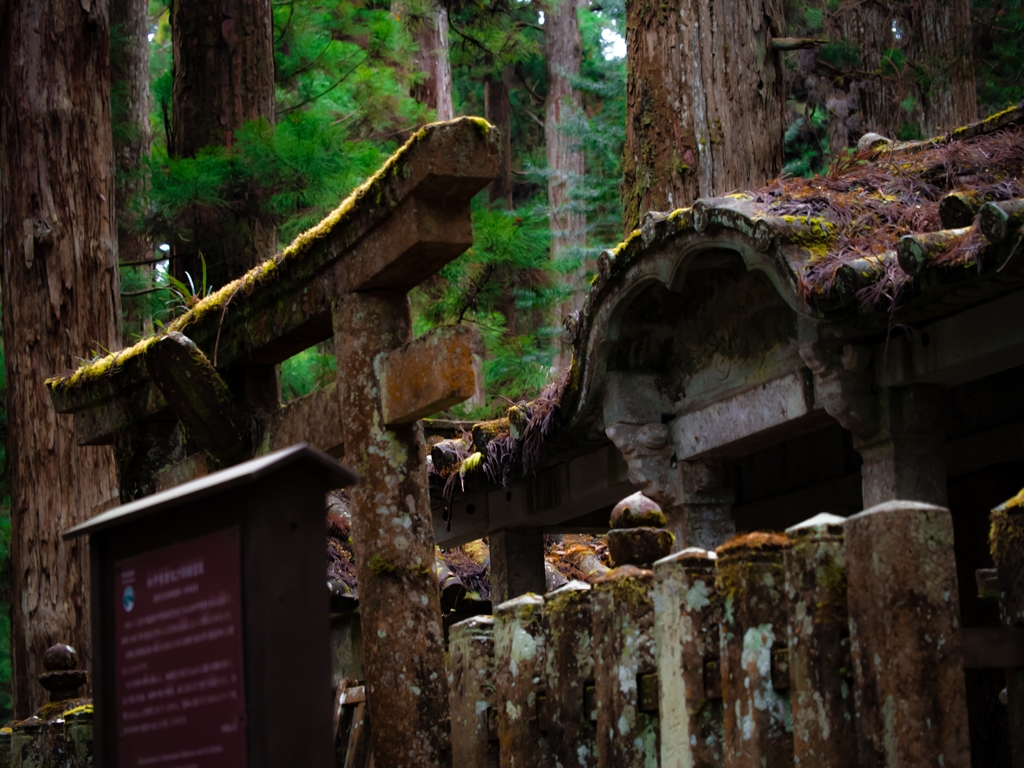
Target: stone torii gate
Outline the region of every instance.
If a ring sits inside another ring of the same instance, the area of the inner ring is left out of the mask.
[[[475,390],[471,330],[457,325],[413,339],[408,292],[472,245],[470,199],[499,173],[500,143],[495,131],[482,119],[466,118],[425,127],[328,217],[274,257],[196,305],[161,334],[47,381],[58,413],[73,414],[79,444],[115,446],[121,495],[108,506],[159,491],[219,468],[298,442],[308,442],[344,460],[364,478],[351,493],[365,668],[376,765],[385,766],[434,766],[450,763],[447,681],[421,418],[469,398]],[[335,384],[282,406],[275,365],[333,335],[338,364]]]

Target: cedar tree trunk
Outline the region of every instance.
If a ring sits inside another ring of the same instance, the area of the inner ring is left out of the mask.
[[[863,131],[879,133],[888,137],[906,136],[915,127],[922,137],[938,135],[956,127],[975,121],[978,117],[973,63],[970,5],[968,0],[923,0],[916,2],[862,0],[850,6],[843,6],[836,16],[833,35],[849,42],[859,56],[863,75],[871,74],[862,84],[860,95]]]
[[[698,198],[761,186],[782,171],[785,89],[779,56],[771,51],[771,40],[785,30],[782,0],[675,0],[663,5],[627,0],[627,132],[623,163],[623,213],[625,234],[638,226],[647,210],[665,211],[690,205]]]
[[[510,136],[511,132],[511,110],[510,95],[511,70],[507,67],[502,73],[501,77],[489,76],[484,81],[485,118],[500,131],[502,145],[501,173],[489,187],[489,202],[502,201],[503,208],[512,209],[511,148]]]
[[[110,447],[78,447],[72,417],[55,415],[43,380],[54,373],[77,367],[82,359],[120,348],[114,178],[109,85],[109,31],[106,3],[95,0],[28,0],[0,5],[0,180],[2,203],[2,294],[9,422],[8,451],[11,473],[12,670],[15,718],[25,718],[48,698],[37,682],[45,649],[56,642],[68,642],[78,650],[81,664],[90,664],[88,557],[85,541],[64,542],[61,533],[90,517],[98,505],[117,496],[114,465]]]
[[[143,190],[143,180],[139,170],[142,159],[149,155],[151,147],[149,70],[148,9],[146,0],[110,0],[109,8],[112,39],[110,63],[111,68],[112,114],[114,125],[114,153],[118,173],[116,195],[118,252],[121,263],[152,261],[152,244],[143,232],[131,206],[132,197]],[[152,319],[146,310],[146,298],[140,297],[123,301],[125,342],[130,344],[133,337],[152,334]],[[144,263],[131,269],[144,278],[152,276],[153,264]]]
[[[413,98],[435,110],[437,121],[451,120],[454,116],[452,100],[452,77],[448,51],[449,47],[448,38],[449,27],[447,9],[443,5],[431,6],[425,15],[418,20],[411,31],[418,48],[413,57],[413,66],[415,70],[424,73],[424,79],[413,87],[412,94]]]
[[[579,200],[574,198],[573,191],[582,181],[584,173],[584,156],[579,137],[573,137],[567,130],[568,124],[581,110],[580,94],[572,87],[571,78],[579,74],[582,50],[577,11],[577,0],[550,0],[545,7],[545,55],[547,63],[548,83],[545,110],[545,137],[548,171],[547,187],[551,234],[551,256],[553,260],[577,257],[582,258],[586,237],[585,229],[586,219]],[[586,267],[582,262],[578,270],[567,275],[569,298],[555,308],[554,327],[560,327],[564,317],[581,308],[585,297],[584,282]],[[553,363],[557,371],[569,366],[572,357],[567,350],[559,350]]]
[[[567,124],[580,110],[581,98],[571,85],[571,77],[579,75],[582,48],[575,0],[550,0],[545,9],[545,50],[549,85],[545,108],[545,139],[548,169],[548,202],[551,213],[552,255],[556,260],[564,251],[584,245],[585,214],[571,203],[572,191],[581,181],[584,173],[584,157],[579,138],[571,137],[567,131]]]
[[[206,146],[232,147],[234,133],[243,123],[260,118],[274,121],[274,69],[271,0],[172,0],[170,10],[173,45],[172,133],[169,150],[173,157],[191,158]],[[273,228],[259,218],[259,202],[253,194],[242,192],[229,208],[195,207],[185,212],[178,223],[186,234],[173,246],[171,274],[181,280],[188,271],[198,288],[202,271],[200,253],[205,258],[208,286],[219,287],[272,255],[276,244]]]

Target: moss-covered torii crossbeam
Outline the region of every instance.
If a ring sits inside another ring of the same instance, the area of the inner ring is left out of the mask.
[[[498,174],[501,144],[485,120],[464,118],[423,128],[329,216],[274,257],[196,305],[159,335],[47,381],[57,412],[74,414],[79,444],[116,446],[122,502],[293,442],[306,441],[346,460],[364,479],[351,493],[370,719],[388,726],[372,730],[377,765],[435,766],[448,759],[447,689],[422,425],[419,418],[467,399],[475,391],[470,330],[459,327],[437,330],[414,341],[407,293],[473,244],[469,199]],[[338,362],[336,383],[286,406],[280,403],[274,365],[333,335]]]

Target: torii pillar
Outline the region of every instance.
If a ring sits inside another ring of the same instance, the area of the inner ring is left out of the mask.
[[[421,194],[402,206],[355,247],[332,308],[346,464],[360,472],[363,482],[351,489],[353,542],[358,579],[364,664],[375,765],[411,768],[451,765],[445,656],[426,465],[426,448],[421,418],[470,398],[475,391],[471,330],[461,326],[438,329],[413,341],[409,291],[473,243],[469,204],[446,205],[443,196]],[[480,159],[488,169],[498,158],[496,153]]]

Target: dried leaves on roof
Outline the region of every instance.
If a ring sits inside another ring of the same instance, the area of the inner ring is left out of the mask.
[[[859,260],[875,259],[879,270],[885,270],[859,294],[863,303],[876,303],[886,297],[894,303],[902,286],[911,279],[893,255],[902,236],[937,232],[947,228],[940,214],[940,203],[947,194],[961,192],[980,203],[1024,198],[1024,183],[1020,179],[1024,164],[1024,128],[1012,126],[1004,129],[967,138],[896,145],[886,145],[836,161],[825,176],[810,178],[781,178],[753,195],[754,202],[766,204],[768,216],[796,217],[805,222],[826,222],[818,252],[813,251],[809,266],[801,277],[801,287],[809,301],[831,292],[840,266]],[[946,249],[931,259],[931,266],[982,266],[979,254],[986,245],[974,219],[969,231],[949,239]]]

